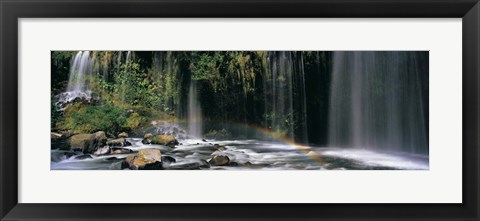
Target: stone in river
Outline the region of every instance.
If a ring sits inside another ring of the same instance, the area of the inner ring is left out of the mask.
[[[161,154],[160,150],[156,149],[141,149],[136,155],[127,157],[122,164],[122,168],[129,168],[133,170],[148,170],[157,169],[155,170],[163,169],[161,161]]]
[[[229,157],[224,155],[215,155],[208,161],[210,165],[215,166],[222,166],[227,165],[230,161]]]

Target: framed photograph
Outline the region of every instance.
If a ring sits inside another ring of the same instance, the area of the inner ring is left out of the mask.
[[[363,220],[367,219],[410,220],[479,220],[479,186],[478,99],[480,6],[477,0],[455,1],[444,0],[422,1],[333,1],[329,0],[297,1],[285,0],[263,1],[165,1],[161,0],[133,1],[46,0],[30,1],[6,1],[1,1],[1,137],[1,220],[81,220],[104,219],[140,220]]]

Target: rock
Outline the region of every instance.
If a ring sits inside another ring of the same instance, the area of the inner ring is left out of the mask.
[[[96,150],[93,154],[98,156],[99,155],[105,155],[110,153],[110,147],[108,146],[103,146],[105,147],[101,147]]]
[[[145,137],[142,141],[143,144],[151,144],[151,140],[146,138]]]
[[[84,148],[90,140],[92,136],[90,135],[92,134],[77,134],[72,136],[68,139],[68,143],[69,143],[72,150],[79,150],[83,151]]]
[[[58,139],[63,137],[63,134],[52,132],[51,133],[51,139]]]
[[[127,138],[128,137],[128,133],[124,132],[120,132],[122,133],[118,134],[118,138]]]
[[[210,167],[209,163],[204,160],[200,160],[195,162],[191,162],[180,164],[175,164],[171,166],[168,167],[168,169],[181,170],[195,170],[207,168],[211,168]]]
[[[216,150],[222,151],[226,150],[225,146],[221,146],[217,144],[214,145],[214,146]]]
[[[65,160],[75,155],[75,153],[74,152],[64,151],[51,151],[51,161],[54,162],[59,162],[63,160]]]
[[[95,139],[102,140],[106,141],[107,139],[106,133],[102,131],[98,131],[98,132],[91,134],[94,136],[91,138]]]
[[[236,162],[230,162],[226,165],[229,166],[235,167],[240,166],[240,164]]]
[[[67,138],[62,134],[53,132],[51,132],[51,149],[55,149],[68,150],[70,149],[70,147],[67,142]]]
[[[100,131],[93,134],[77,134],[70,137],[67,141],[69,145],[71,150],[76,150],[81,151],[84,153],[92,153],[98,149],[99,147],[103,147],[106,143],[107,139],[105,132],[101,131]]]
[[[174,146],[179,144],[179,143],[175,138],[173,135],[157,135],[151,138],[151,144],[156,144],[163,145],[171,147],[175,147]]]
[[[109,146],[114,147],[120,147],[129,146],[132,144],[130,143],[124,138],[119,138],[117,139],[110,140],[105,143]]]
[[[208,161],[210,165],[215,166],[222,166],[227,165],[230,161],[231,160],[227,157],[229,156],[221,155],[215,155]]]
[[[87,154],[85,155],[80,155],[73,158],[77,160],[91,159],[93,157],[91,155]]]
[[[146,139],[150,139],[154,136],[150,133],[146,133],[146,135],[145,133],[143,138]]]
[[[132,156],[128,156],[122,164],[122,168],[129,168],[133,170],[142,170],[159,169],[163,169],[161,161],[161,154],[160,150],[156,149],[141,149],[136,155]]]
[[[207,140],[206,139],[202,139],[203,142],[207,142]]]
[[[252,166],[253,164],[251,162],[248,161],[242,165],[246,166]]]
[[[112,148],[112,150],[111,154],[124,154],[131,153],[132,151],[131,149],[121,148]]]
[[[163,165],[168,164],[175,163],[176,161],[176,159],[170,156],[162,156],[161,159],[161,161]]]

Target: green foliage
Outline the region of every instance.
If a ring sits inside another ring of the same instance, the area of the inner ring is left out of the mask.
[[[56,125],[60,128],[71,133],[92,133],[96,131],[104,131],[110,134],[116,134],[120,132],[125,128],[127,121],[126,115],[124,110],[109,104],[93,105],[85,105],[81,103],[77,103],[66,107],[64,114],[64,119]]]
[[[128,127],[131,129],[134,129],[139,127],[147,121],[147,118],[142,116],[139,114],[135,112],[131,114],[130,115],[127,120],[126,125]]]

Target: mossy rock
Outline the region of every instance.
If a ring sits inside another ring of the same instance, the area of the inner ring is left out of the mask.
[[[179,143],[175,138],[173,135],[156,135],[151,138],[151,144],[166,145],[164,146],[174,147],[174,146],[179,144]]]
[[[161,154],[160,150],[156,149],[141,149],[136,155],[128,156],[124,161],[122,164],[122,168],[128,168],[134,170],[138,170],[159,169],[163,169],[161,162]]]
[[[106,143],[107,139],[105,132],[101,131],[91,134],[77,134],[70,137],[67,141],[69,148],[72,150],[80,151],[84,153],[92,153],[96,151],[99,147],[103,147]]]
[[[121,132],[120,135],[119,133],[117,137],[120,138],[128,138],[129,134],[128,136],[128,133],[124,132]]]
[[[230,163],[230,160],[228,156],[222,155],[215,155],[208,161],[210,165],[215,166],[222,166],[226,165]]]

